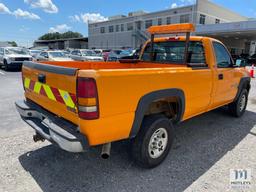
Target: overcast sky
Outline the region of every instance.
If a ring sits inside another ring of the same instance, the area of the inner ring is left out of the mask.
[[[143,0],[0,0],[0,41],[11,41],[13,40],[24,46],[31,45],[33,41],[43,34],[49,32],[63,32],[70,30],[79,32],[86,36],[87,36],[87,26],[88,20],[95,21],[100,21],[105,20],[110,16],[121,14],[126,14],[129,12],[139,10],[144,10],[150,12],[191,4],[195,0],[159,0],[155,1]],[[256,17],[256,0],[250,0],[242,1],[240,0],[211,0],[214,2],[241,14],[248,17]]]

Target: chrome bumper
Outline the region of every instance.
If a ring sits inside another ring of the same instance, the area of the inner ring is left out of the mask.
[[[36,104],[30,101],[19,101],[15,103],[18,111],[24,121],[28,124],[35,130],[37,134],[41,135],[44,138],[57,145],[64,150],[71,152],[83,152],[88,146],[87,140],[86,140],[85,136],[78,132],[78,128],[73,124],[46,111]]]

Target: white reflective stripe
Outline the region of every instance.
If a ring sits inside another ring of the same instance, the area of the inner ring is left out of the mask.
[[[87,107],[83,106],[79,106],[79,111],[84,112],[96,112],[97,110],[97,106],[93,106]]]

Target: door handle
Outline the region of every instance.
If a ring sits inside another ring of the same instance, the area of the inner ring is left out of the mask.
[[[223,74],[219,74],[218,77],[219,80],[223,80],[224,79],[224,75]]]

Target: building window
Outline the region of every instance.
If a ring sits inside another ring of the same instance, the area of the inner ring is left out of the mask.
[[[219,24],[220,23],[220,19],[215,19],[215,24]]]
[[[116,32],[119,32],[119,25],[116,25]]]
[[[185,14],[187,15],[181,15],[180,18],[180,23],[189,23],[189,14]]]
[[[167,17],[166,19],[166,23],[167,25],[171,24],[171,17]]]
[[[124,24],[121,24],[121,31],[124,31]]]
[[[127,30],[129,31],[133,30],[133,23],[127,23]]]
[[[101,33],[105,33],[105,27],[101,27],[100,30]]]
[[[152,26],[152,20],[146,20],[145,23],[145,27],[146,29]]]
[[[200,24],[204,25],[205,24],[206,16],[202,14],[200,14],[200,18],[199,23]]]
[[[141,23],[143,22],[139,21],[136,21],[138,22],[135,22],[136,29],[141,30]]]
[[[115,32],[114,31],[114,26],[109,26],[109,33]]]
[[[162,25],[162,18],[158,18],[158,25]]]

